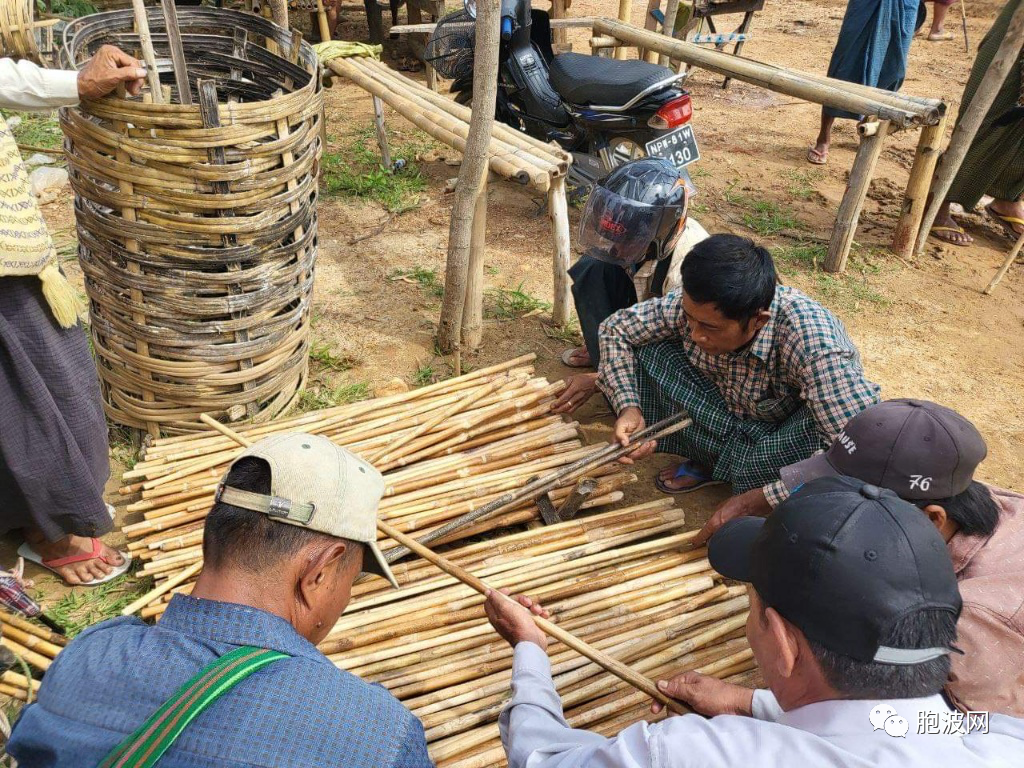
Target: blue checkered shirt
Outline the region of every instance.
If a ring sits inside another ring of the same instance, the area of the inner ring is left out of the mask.
[[[600,362],[598,384],[618,414],[628,406],[641,407],[634,376],[634,348],[671,339],[679,339],[691,364],[716,386],[733,417],[771,422],[792,413],[794,401],[807,403],[821,437],[829,443],[852,417],[880,399],[880,388],[865,377],[859,353],[840,320],[822,305],[792,287],[779,287],[770,308],[770,318],[747,347],[729,354],[711,355],[700,349],[692,339],[683,307],[682,292],[673,292],[662,298],[645,301],[611,315],[600,327]],[[768,501],[774,506],[789,494],[780,480],[762,488]]]
[[[423,768],[430,765],[422,724],[387,691],[337,668],[284,619],[249,606],[175,596],[158,624],[151,627],[134,618],[113,619],[86,630],[60,654],[45,676],[37,703],[27,706],[16,724],[6,750],[24,767],[94,766],[204,666],[242,644],[272,649],[291,655],[260,670],[221,697],[189,725],[159,763],[159,768],[239,768],[246,765],[279,768]]]

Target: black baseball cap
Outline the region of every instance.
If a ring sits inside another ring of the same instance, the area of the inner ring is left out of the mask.
[[[948,611],[955,619],[960,615],[961,601],[954,570],[944,541],[927,516],[892,492],[845,476],[815,479],[780,504],[768,518],[744,517],[727,522],[709,541],[709,563],[725,577],[750,583],[766,606],[770,606],[812,640],[830,650],[864,662],[911,665],[941,657],[954,649],[945,647],[893,648],[880,643],[897,620],[928,608]]]
[[[971,485],[976,468],[986,458],[987,448],[982,436],[970,421],[951,409],[928,401],[912,399],[896,399],[869,406],[848,422],[827,451],[782,469],[779,476],[790,492],[818,477],[844,475],[893,491],[903,499],[914,500],[946,499],[963,492]]]

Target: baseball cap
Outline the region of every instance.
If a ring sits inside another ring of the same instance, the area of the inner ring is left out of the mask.
[[[254,444],[238,457],[231,465],[244,458],[257,458],[267,462],[271,472],[271,487],[269,495],[255,493],[220,484],[216,499],[230,505],[266,514],[276,521],[365,544],[372,556],[364,557],[363,570],[383,577],[397,589],[398,584],[377,544],[377,509],[384,490],[384,479],[375,468],[351,452],[322,436],[303,433],[287,433],[266,438]]]
[[[951,409],[928,401],[912,399],[895,399],[870,406],[850,420],[827,451],[784,468],[780,472],[781,480],[791,492],[817,477],[844,475],[893,491],[903,499],[916,500],[946,499],[963,492],[970,486],[975,470],[988,453],[985,441],[970,421]]]
[[[944,541],[930,520],[911,504],[898,498],[894,492],[847,477],[829,477],[811,481],[779,505],[768,518],[743,517],[727,522],[709,541],[709,563],[725,577],[750,583],[764,602],[801,630],[805,636],[832,651],[866,662],[906,665],[922,663],[942,656],[955,649],[945,647],[898,648],[881,645],[896,620],[925,609],[941,609],[958,618],[962,605],[953,566]]]

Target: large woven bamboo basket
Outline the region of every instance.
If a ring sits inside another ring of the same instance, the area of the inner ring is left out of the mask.
[[[44,66],[50,66],[56,63],[56,48],[54,44],[53,27],[61,21],[56,18],[35,20],[35,0],[0,0],[0,56],[18,59],[28,59]]]
[[[316,210],[323,97],[315,52],[300,38],[252,14],[206,8],[177,8],[193,105],[181,105],[172,71],[166,31],[160,9],[149,9],[149,22],[167,103],[155,104],[146,98],[109,97],[62,110],[61,121],[75,202],[80,258],[90,302],[91,331],[108,414],[114,422],[154,433],[196,430],[202,412],[232,420],[267,421],[293,403],[305,381],[317,230]],[[111,11],[76,20],[66,29],[64,49],[72,64],[79,65],[105,42],[131,52],[139,48],[130,11]]]

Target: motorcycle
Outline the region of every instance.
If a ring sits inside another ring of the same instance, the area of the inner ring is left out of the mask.
[[[619,165],[642,156],[661,156],[682,170],[691,191],[695,191],[685,167],[701,157],[691,123],[692,107],[690,94],[677,85],[686,76],[644,61],[625,61],[569,52],[554,54],[548,13],[531,8],[529,0],[501,0],[499,69],[495,119],[544,142],[555,141],[574,156],[568,179],[571,188],[584,189]],[[441,18],[428,40],[425,59],[443,76],[452,80],[451,90],[459,104],[472,105],[476,0],[465,0],[465,8]]]

